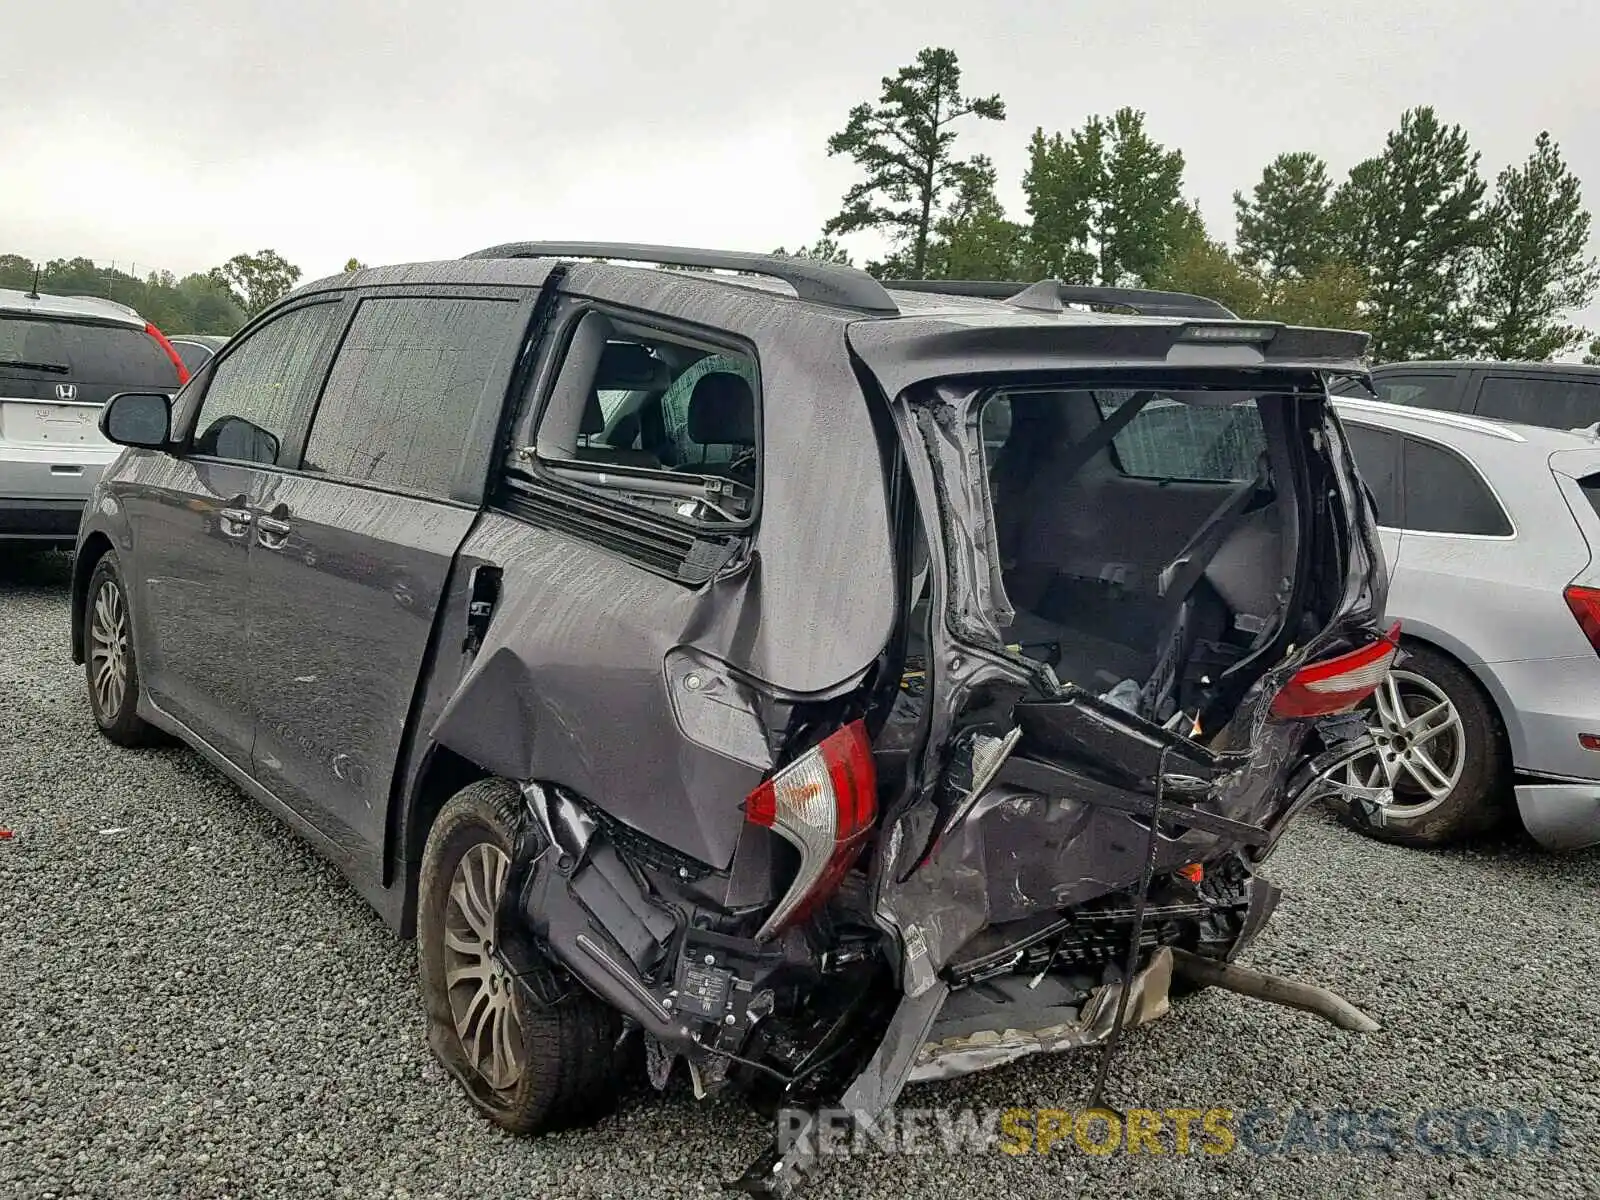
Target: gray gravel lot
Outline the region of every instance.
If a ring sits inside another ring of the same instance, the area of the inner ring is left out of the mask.
[[[117,752],[97,738],[67,646],[64,558],[0,565],[0,825],[17,831],[0,854],[0,1196],[644,1197],[710,1194],[762,1147],[767,1129],[731,1102],[700,1106],[684,1091],[635,1097],[598,1129],[535,1140],[506,1138],[475,1118],[425,1048],[411,946],[396,941],[350,889],[299,840],[186,751]],[[871,1155],[832,1165],[809,1195],[852,1198],[966,1195],[1261,1196],[1600,1194],[1600,938],[1596,932],[1600,854],[1551,859],[1510,841],[1452,853],[1419,853],[1367,844],[1315,814],[1292,833],[1270,868],[1289,895],[1250,962],[1335,986],[1385,1024],[1377,1036],[1346,1035],[1308,1016],[1207,992],[1152,1027],[1129,1033],[1111,1076],[1111,1099],[1125,1106],[1396,1110],[1403,1128],[1424,1108],[1557,1110],[1563,1146],[1554,1154],[1290,1153],[1101,1158],[930,1152],[911,1157]],[[1056,1057],[906,1093],[906,1105],[1078,1106],[1091,1085],[1093,1060]]]

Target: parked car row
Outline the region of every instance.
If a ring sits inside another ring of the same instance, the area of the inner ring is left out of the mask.
[[[128,389],[105,406],[100,428],[126,451],[97,480],[74,549],[71,640],[98,728],[119,745],[176,735],[324,851],[398,932],[415,935],[432,1048],[487,1118],[522,1133],[589,1121],[640,1071],[659,1088],[682,1062],[702,1095],[733,1089],[765,1106],[836,1103],[871,1116],[912,1080],[945,1078],[1035,1053],[1092,1045],[1165,1012],[1168,994],[1216,983],[1354,1018],[1327,992],[1224,970],[1270,919],[1279,893],[1255,873],[1294,816],[1375,742],[1353,709],[1381,686],[1398,651],[1379,530],[1326,389],[1329,372],[1363,378],[1364,335],[1246,322],[1195,296],[1057,285],[882,284],[856,269],[808,260],[642,246],[522,243],[447,262],[361,271],[306,285],[253,320],[180,389]],[[803,1138],[752,1163],[743,1187],[786,1194],[817,1161]],[[1381,803],[1388,789],[1344,782],[1350,796]]]
[[[1574,849],[1600,842],[1600,464],[1600,444],[1588,430],[1600,420],[1600,368],[1571,364],[1451,362],[1390,364],[1373,369],[1370,390],[1356,380],[1339,387],[1337,406],[1375,503],[1392,580],[1388,612],[1406,628],[1406,654],[1369,709],[1378,750],[1350,768],[1352,780],[1393,783],[1393,804],[1362,807],[1337,794],[1332,800],[1356,826],[1378,838],[1424,845],[1459,840],[1515,817],[1547,849]]]
[[[133,388],[176,392],[226,338],[167,337],[127,305],[93,297],[49,295],[0,289],[0,545],[72,546],[84,504],[101,470],[119,451],[99,433],[98,418],[110,395]]]

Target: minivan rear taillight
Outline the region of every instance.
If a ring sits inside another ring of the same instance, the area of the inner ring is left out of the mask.
[[[1574,585],[1570,585],[1564,591],[1565,600],[1591,646],[1600,654],[1600,589]]]
[[[176,369],[178,381],[180,387],[186,384],[190,377],[189,372],[181,357],[166,336],[152,323],[147,323],[145,327],[145,333],[157,342]]]
[[[762,941],[810,913],[836,889],[862,849],[876,817],[876,778],[870,743],[863,721],[857,720],[834,733],[760,785],[746,800],[746,820],[774,831],[797,848],[800,866],[790,887],[756,935]]]
[[[1370,696],[1388,673],[1397,654],[1401,626],[1397,621],[1382,640],[1349,653],[1309,665],[1296,672],[1274,699],[1271,707],[1272,715],[1284,719],[1318,717],[1350,710]]]

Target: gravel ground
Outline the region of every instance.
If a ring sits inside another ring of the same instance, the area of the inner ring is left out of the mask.
[[[0,824],[17,832],[0,850],[0,1195],[24,1197],[293,1197],[672,1196],[711,1193],[762,1147],[768,1130],[732,1102],[698,1106],[686,1092],[637,1096],[596,1130],[528,1141],[503,1136],[476,1119],[424,1047],[412,947],[394,939],[348,886],[290,833],[186,751],[115,752],[96,736],[66,644],[66,562],[50,557],[0,568]],[[1395,1110],[1403,1128],[1425,1108],[1557,1110],[1562,1148],[1511,1155],[1315,1152],[1113,1156],[925,1152],[914,1156],[868,1155],[832,1165],[807,1194],[828,1198],[988,1195],[1600,1195],[1600,1017],[1596,890],[1600,854],[1551,859],[1510,841],[1447,854],[1410,852],[1366,843],[1314,814],[1292,833],[1270,867],[1289,894],[1250,962],[1336,987],[1384,1023],[1379,1035],[1346,1035],[1310,1017],[1228,995],[1202,993],[1153,1026],[1128,1033],[1111,1075],[1110,1097],[1122,1106]],[[905,1105],[1076,1107],[1088,1093],[1093,1061],[1057,1056],[906,1093]]]

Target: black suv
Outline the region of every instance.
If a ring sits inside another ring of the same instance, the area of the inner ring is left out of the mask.
[[[1454,361],[1428,362],[1419,361],[1381,365],[1372,370],[1371,383],[1380,400],[1400,405],[1467,414],[1524,424],[1567,430],[1587,429],[1600,423],[1600,366],[1542,363]],[[1346,381],[1337,390],[1343,394],[1362,397],[1370,394],[1357,381]]]
[[[732,1086],[771,1106],[834,1102],[871,1116],[904,1085],[1097,1041],[1165,1011],[1169,985],[1213,981],[1270,916],[1278,892],[1253,872],[1326,772],[1371,745],[1352,710],[1388,671],[1399,634],[1380,625],[1387,583],[1371,510],[1327,398],[1329,380],[1361,371],[1362,335],[1244,322],[1198,297],[1041,284],[890,284],[845,267],[776,257],[655,247],[525,242],[446,262],[365,270],[307,285],[254,320],[177,395],[121,394],[103,414],[104,432],[131,450],[103,477],[78,539],[71,639],[100,729],[121,745],[174,733],[329,855],[397,931],[417,934],[432,1047],[479,1109],[509,1130],[534,1131],[591,1119],[639,1069],[659,1087],[682,1059],[702,1094]],[[752,1191],[784,1191],[815,1158],[803,1138],[771,1151],[742,1180]]]

